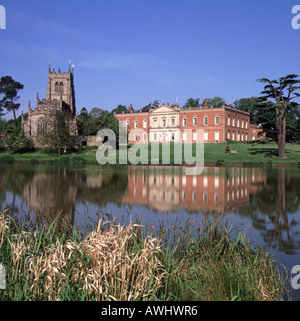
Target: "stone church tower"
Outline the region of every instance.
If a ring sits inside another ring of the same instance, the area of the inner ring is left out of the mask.
[[[38,136],[43,135],[47,132],[47,120],[49,116],[54,110],[65,111],[70,113],[72,119],[70,128],[70,134],[77,137],[76,114],[74,79],[74,70],[69,62],[69,71],[62,73],[60,69],[56,72],[54,66],[51,70],[51,66],[49,62],[48,80],[47,91],[45,99],[40,100],[38,93],[37,96],[36,109],[31,109],[31,104],[29,100],[28,113],[25,119],[22,115],[22,126],[26,136],[32,138],[35,147],[40,147],[37,140]]]

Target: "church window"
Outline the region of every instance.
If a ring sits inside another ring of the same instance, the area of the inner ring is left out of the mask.
[[[45,135],[47,132],[47,125],[46,121],[42,119],[43,120],[38,120],[37,125],[37,135]]]

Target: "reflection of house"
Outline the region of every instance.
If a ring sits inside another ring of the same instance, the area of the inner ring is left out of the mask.
[[[241,110],[226,105],[214,107],[209,105],[206,100],[204,105],[199,107],[179,108],[178,104],[169,106],[169,104],[158,107],[157,105],[148,112],[134,111],[131,104],[128,113],[116,113],[115,116],[118,120],[122,121],[129,130],[129,143],[142,142],[142,143],[153,142],[191,142],[201,139],[198,135],[197,130],[201,129],[205,132],[203,138],[205,143],[219,142],[224,142],[228,139],[236,141],[245,141],[253,139],[250,130],[250,114]],[[258,127],[252,124],[252,129]],[[187,131],[191,132],[189,137]]]
[[[147,168],[139,169],[136,168],[129,171],[128,180],[128,189],[123,199],[123,203],[132,204],[148,205],[151,208],[161,211],[176,211],[181,208],[192,211],[214,212],[221,213],[228,211],[240,206],[245,205],[249,202],[249,195],[257,190],[256,183],[265,181],[265,177],[261,169],[241,168],[207,168],[205,172],[201,175],[195,176],[188,176],[177,173],[172,173],[167,170],[145,169]]]

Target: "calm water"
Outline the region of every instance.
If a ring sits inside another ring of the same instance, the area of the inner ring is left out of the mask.
[[[268,252],[274,253],[274,258],[290,269],[295,265],[300,265],[300,168],[207,168],[201,176],[185,176],[181,167],[101,167],[96,166],[56,167],[20,165],[0,165],[0,202],[2,207],[9,207],[21,217],[33,216],[50,225],[58,211],[62,211],[60,219],[70,224],[81,227],[92,226],[97,220],[98,215],[105,213],[125,223],[136,218],[142,218],[145,224],[164,225],[184,224],[187,219],[194,219],[196,224],[205,218],[228,215],[230,223],[241,231],[245,231],[252,242],[262,244]]]

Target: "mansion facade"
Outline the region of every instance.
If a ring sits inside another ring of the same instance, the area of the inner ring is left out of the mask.
[[[261,130],[257,125],[250,125],[250,113],[225,105],[216,107],[208,105],[207,99],[202,107],[193,107],[181,108],[176,104],[170,106],[164,104],[159,107],[156,105],[147,112],[138,111],[134,111],[132,105],[129,108],[129,112],[115,113],[115,117],[122,122],[129,129],[129,143],[144,142],[142,143],[155,142],[163,143],[166,142],[172,142],[176,143],[180,142],[197,141],[197,129],[204,129],[204,143],[214,143],[225,142],[229,139],[235,141],[247,141],[259,139]],[[188,137],[186,129],[192,131],[192,138]]]

